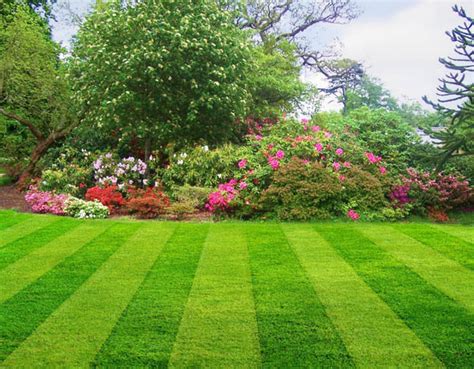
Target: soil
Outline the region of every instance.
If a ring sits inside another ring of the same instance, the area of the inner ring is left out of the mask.
[[[0,186],[0,209],[13,209],[25,212],[29,212],[30,208],[24,199],[24,194],[16,189],[15,186]]]

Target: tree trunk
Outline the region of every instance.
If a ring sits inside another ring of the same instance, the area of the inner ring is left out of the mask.
[[[28,164],[21,174],[17,183],[17,187],[22,190],[27,189],[28,183],[32,177],[36,168],[37,163],[46,152],[49,148],[56,140],[55,138],[50,136],[46,139],[38,142],[31,155],[30,160]]]

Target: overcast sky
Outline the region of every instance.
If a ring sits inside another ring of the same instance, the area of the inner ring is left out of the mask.
[[[322,47],[337,38],[342,46],[342,55],[362,62],[368,67],[369,74],[380,79],[389,90],[397,97],[421,101],[422,95],[434,96],[438,78],[444,76],[444,71],[437,59],[441,56],[447,56],[452,54],[453,45],[445,34],[445,30],[450,30],[459,23],[460,18],[455,15],[451,8],[455,3],[464,7],[470,14],[474,14],[474,0],[355,0],[363,14],[347,25],[331,25],[313,30],[308,36],[314,44]],[[66,45],[76,29],[72,26],[62,22],[54,25],[54,37]],[[85,11],[91,2],[90,0],[70,0],[72,8],[79,12]],[[304,80],[319,81],[309,71],[304,74]],[[333,108],[334,104],[328,104],[326,108]]]

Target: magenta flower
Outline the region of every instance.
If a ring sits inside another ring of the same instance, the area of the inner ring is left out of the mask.
[[[346,177],[343,175],[339,175],[339,177],[338,177],[341,182],[345,181]]]
[[[379,156],[377,156],[370,152],[366,152],[365,155],[369,161],[370,163],[374,164],[381,161],[383,159]]]
[[[278,150],[276,153],[276,158],[278,159],[282,159],[284,156],[285,155],[283,151],[282,150]]]
[[[379,167],[380,172],[382,175],[386,174],[387,171],[385,167],[381,166],[382,167]]]
[[[271,167],[275,170],[279,168],[279,162],[276,158],[272,157],[269,157],[268,162]]]
[[[245,168],[247,164],[247,160],[245,159],[243,159],[238,162],[238,167],[241,169]]]
[[[317,132],[320,131],[321,127],[320,129],[320,126],[316,125],[317,126],[312,126],[311,128],[313,132]]]
[[[351,163],[347,161],[346,160],[343,164],[344,167],[346,168],[350,168],[351,167]]]
[[[301,121],[301,123],[306,124],[310,121],[306,118],[302,118]]]
[[[329,132],[325,132],[324,135],[326,138],[331,138],[332,136],[333,135]]]
[[[318,143],[314,145],[315,149],[319,152],[321,152],[323,149],[323,145],[320,143]]]
[[[247,188],[248,187],[247,183],[242,181],[243,182],[240,182],[239,186],[240,190],[243,190]]]
[[[360,216],[355,210],[351,209],[347,212],[347,216],[353,220],[354,220],[354,221],[359,219],[360,217]]]
[[[335,171],[338,171],[339,170],[341,166],[340,163],[336,162],[335,161],[332,165]]]
[[[345,153],[344,152],[342,148],[339,148],[335,150],[336,155],[341,156]]]
[[[263,138],[263,136],[258,134],[256,136],[255,134],[255,138],[257,141],[261,141]]]

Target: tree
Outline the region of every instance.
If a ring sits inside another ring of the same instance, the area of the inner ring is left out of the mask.
[[[146,159],[153,149],[159,149],[169,144],[184,144],[204,140],[211,143],[222,142],[231,135],[237,118],[244,116],[249,96],[246,78],[252,67],[251,56],[246,34],[232,25],[227,13],[220,10],[214,2],[184,0],[172,2],[142,2],[121,4],[114,2],[97,7],[81,26],[74,45],[71,63],[71,75],[75,97],[81,106],[80,117],[93,128],[107,132],[114,132],[123,139],[131,135],[141,140]]]
[[[20,176],[19,184],[25,184],[27,179],[32,175],[39,160],[54,143],[63,138],[77,125],[77,121],[73,119],[69,109],[69,95],[68,86],[63,75],[63,66],[59,58],[60,48],[44,34],[43,29],[30,9],[23,7],[18,7],[11,22],[0,34],[2,48],[0,52],[0,114],[19,125],[28,129],[35,142],[30,159]]]
[[[451,32],[445,32],[454,44],[455,57],[439,58],[440,63],[448,70],[447,75],[439,81],[442,82],[437,89],[438,100],[434,102],[425,96],[423,98],[425,102],[429,104],[437,111],[449,119],[445,129],[439,132],[429,132],[434,138],[439,140],[443,149],[438,157],[439,161],[438,169],[442,169],[445,164],[450,158],[458,156],[472,156],[474,152],[474,85],[473,81],[474,63],[474,19],[468,16],[462,7],[454,6],[452,10],[462,18],[463,24],[454,28]]]
[[[57,0],[2,0],[2,3],[0,5],[0,14],[3,19],[7,18],[13,15],[16,11],[19,6],[27,6],[33,11],[40,16],[44,23],[48,24],[49,20],[54,19],[52,12],[53,7]]]
[[[361,79],[356,83],[354,87],[349,89],[346,93],[345,105],[347,112],[358,108],[364,106],[374,109],[379,109],[379,108],[391,111],[399,110],[399,106],[397,100],[391,94],[381,83],[379,80],[372,78],[366,74],[363,74]]]

